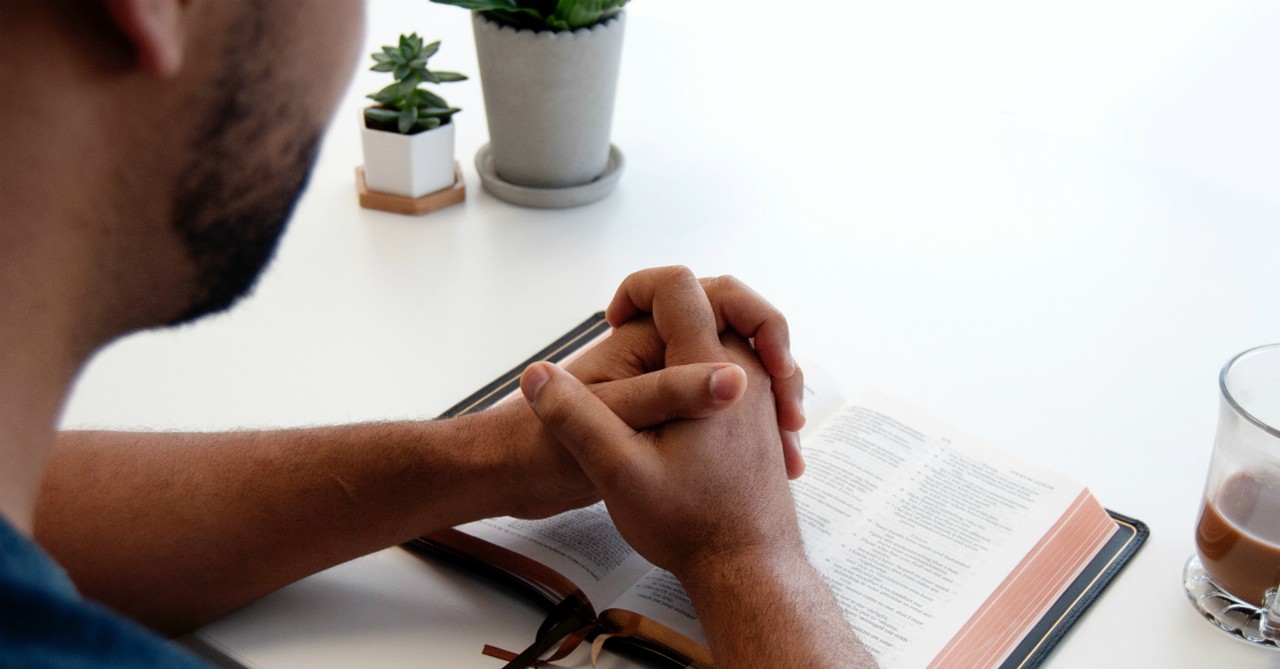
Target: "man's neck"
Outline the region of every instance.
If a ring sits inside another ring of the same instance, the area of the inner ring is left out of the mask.
[[[8,163],[0,165],[0,222],[0,345],[0,513],[20,531],[30,535],[35,503],[45,463],[54,442],[55,431],[64,399],[79,367],[109,335],[87,319],[88,305],[97,303],[92,287],[102,279],[95,274],[94,259],[83,239],[57,231],[76,229],[70,198],[46,198]]]
[[[72,356],[57,351],[55,346],[17,346],[7,331],[12,329],[0,318],[0,340],[6,343],[0,350],[0,378],[6,380],[0,386],[0,514],[20,532],[30,535],[36,500],[45,463],[53,445],[57,423],[66,392],[78,367]]]

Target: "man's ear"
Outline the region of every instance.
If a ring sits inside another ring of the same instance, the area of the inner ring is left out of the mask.
[[[137,64],[145,73],[158,78],[168,78],[176,75],[181,68],[186,38],[183,18],[184,0],[105,0],[105,4],[111,16],[133,46],[137,56]]]

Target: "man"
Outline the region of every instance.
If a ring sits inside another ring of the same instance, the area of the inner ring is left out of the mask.
[[[521,384],[527,400],[457,420],[221,434],[55,433],[59,409],[78,370],[100,346],[130,331],[189,320],[226,307],[247,290],[269,256],[314,158],[316,143],[351,70],[363,23],[359,3],[228,0],[22,0],[0,3],[0,407],[0,666],[198,666],[198,662],[95,601],[166,635],[187,631],[307,574],[428,532],[492,515],[546,516],[604,498],[623,533],[647,558],[675,572],[689,589],[721,666],[872,666],[803,553],[786,479],[801,469],[794,433],[801,426],[800,377],[789,355],[785,322],[767,303],[731,278],[699,282],[679,268],[637,273],[625,281],[608,312],[616,333],[568,370],[540,363],[527,370]]]

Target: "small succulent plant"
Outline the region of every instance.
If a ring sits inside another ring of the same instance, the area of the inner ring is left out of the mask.
[[[539,31],[569,31],[593,26],[614,16],[627,4],[628,0],[431,0],[436,3],[457,6],[476,11],[498,23],[520,29]]]
[[[420,86],[425,83],[437,84],[467,80],[467,76],[454,72],[432,71],[427,68],[428,59],[439,51],[440,41],[424,45],[422,37],[413,34],[400,36],[396,46],[383,46],[381,51],[371,54],[375,63],[370,69],[376,72],[391,72],[397,81],[368,96],[379,104],[365,110],[365,123],[370,128],[393,131],[403,134],[413,134],[435,128],[450,122],[452,115],[462,110],[451,106],[440,96]]]

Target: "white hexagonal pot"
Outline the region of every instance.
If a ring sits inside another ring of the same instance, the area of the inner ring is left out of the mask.
[[[455,173],[454,159],[455,145],[454,123],[450,122],[433,129],[410,135],[368,128],[365,124],[362,110],[360,119],[363,151],[365,184],[369,190],[412,198],[416,198],[449,187],[454,183]]]

